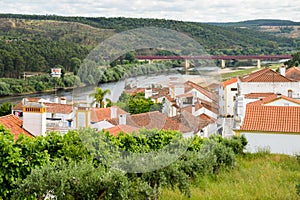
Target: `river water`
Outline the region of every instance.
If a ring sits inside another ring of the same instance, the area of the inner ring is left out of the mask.
[[[104,89],[108,89],[111,91],[111,95],[106,96],[114,102],[116,102],[121,94],[124,90],[125,86],[129,84],[133,86],[142,87],[150,87],[154,84],[155,85],[160,85],[164,87],[168,86],[170,82],[174,81],[184,82],[188,80],[194,81],[196,83],[205,83],[210,84],[206,76],[194,75],[169,74],[168,74],[159,74],[154,75],[144,76],[139,76],[134,78],[130,78],[116,82],[102,84],[98,86]],[[76,88],[72,90],[66,91],[62,91],[43,93],[23,95],[24,96],[4,97],[0,98],[0,104],[9,101],[15,104],[22,100],[23,98],[28,97],[38,97],[46,99],[53,101],[55,96],[62,97],[66,97],[68,102],[73,101],[73,102],[82,101],[88,101],[89,103],[93,100],[89,96],[93,91],[96,85],[89,86],[80,88]]]

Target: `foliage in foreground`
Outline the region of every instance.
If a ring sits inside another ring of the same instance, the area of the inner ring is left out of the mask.
[[[224,139],[217,136],[207,139],[196,138],[192,140],[185,140],[179,132],[173,131],[143,130],[138,134],[120,134],[118,138],[103,132],[98,133],[92,129],[84,129],[77,131],[71,131],[64,135],[52,132],[45,137],[28,138],[21,135],[16,142],[8,131],[1,127],[0,132],[1,139],[0,146],[0,165],[0,198],[11,199],[42,199],[46,196],[55,196],[59,199],[159,199],[162,188],[179,189],[185,196],[190,196],[190,183],[198,177],[214,174],[218,174],[221,169],[235,167],[235,152],[240,152],[240,148],[244,148],[242,144],[243,138]],[[146,169],[151,162],[145,164],[132,162],[136,156],[144,155],[153,161],[158,160],[163,162],[174,155],[180,146],[185,146],[186,150],[180,154],[178,158],[165,167],[158,167],[154,170],[129,173],[124,166],[135,166]],[[166,146],[171,147],[166,152]]]
[[[294,199],[299,199],[299,197],[296,193],[295,184],[299,182],[300,178],[300,168],[295,157],[286,155],[276,155],[265,152],[261,152],[254,154],[248,154],[240,156],[237,156],[237,164],[234,170],[230,170],[222,169],[219,174],[202,177],[196,179],[191,187],[191,199],[184,196],[177,190],[172,191],[164,188],[160,200],[190,200],[213,199]]]

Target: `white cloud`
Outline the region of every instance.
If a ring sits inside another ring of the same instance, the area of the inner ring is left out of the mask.
[[[0,0],[0,13],[38,14],[51,14],[73,16],[88,16],[97,17],[101,16],[110,17],[122,16],[129,17],[158,18],[164,18],[188,21],[198,21],[203,22],[212,21],[216,22],[227,21],[239,21],[251,19],[265,18],[272,19],[288,19],[298,21],[298,15],[300,8],[300,0],[238,0],[182,0],[154,0],[150,1],[138,0],[58,0],[36,1],[38,0]]]

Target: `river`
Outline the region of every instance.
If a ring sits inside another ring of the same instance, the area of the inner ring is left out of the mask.
[[[125,83],[128,84],[139,87],[151,87],[153,83],[155,85],[160,85],[164,87],[167,87],[170,81],[185,81],[190,80],[196,83],[207,82],[207,81],[205,76],[195,75],[166,74],[143,76],[139,76],[134,78],[130,78],[116,82],[102,84],[99,86],[103,89],[108,89],[111,91],[111,95],[106,96],[114,102],[116,102],[123,91],[125,87]],[[80,101],[86,101],[91,102],[92,98],[88,96],[93,92],[96,85],[89,86],[80,88],[76,88],[72,90],[66,91],[48,92],[46,93],[30,94],[18,96],[13,96],[4,97],[0,98],[0,104],[9,101],[15,104],[22,100],[23,98],[28,97],[38,97],[51,100],[52,102],[56,94],[59,97],[66,97],[68,102],[73,101],[73,102]]]

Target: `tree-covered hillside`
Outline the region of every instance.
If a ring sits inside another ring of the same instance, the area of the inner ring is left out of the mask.
[[[95,46],[116,33],[135,28],[142,27],[160,27],[175,30],[186,34],[202,44],[209,54],[221,55],[254,54],[283,54],[290,53],[297,50],[299,41],[292,38],[278,37],[258,31],[233,27],[223,27],[193,22],[187,22],[159,19],[115,18],[108,18],[100,17],[96,18],[86,17],[66,17],[50,15],[28,15],[0,14],[0,77],[20,77],[20,73],[27,71],[37,71],[48,72],[50,68],[57,66],[62,66],[68,71],[74,71],[73,61],[78,59],[82,61]]]

